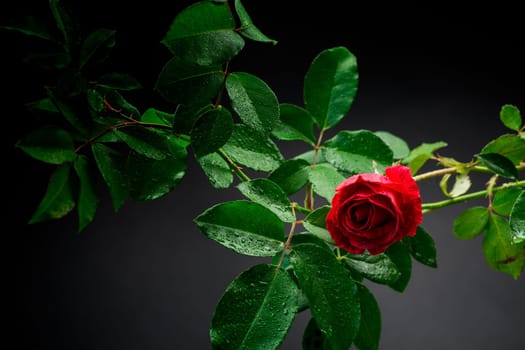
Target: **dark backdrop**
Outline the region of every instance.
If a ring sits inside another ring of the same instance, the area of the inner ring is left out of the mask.
[[[12,146],[32,126],[22,104],[42,95],[32,70],[20,62],[20,52],[28,42],[22,36],[1,32],[2,52],[2,124],[4,148],[4,218],[4,287],[9,296],[4,299],[10,312],[8,320],[18,348],[57,349],[209,349],[208,331],[212,313],[224,290],[233,278],[259,260],[239,255],[203,237],[191,219],[214,203],[240,198],[236,190],[213,190],[191,157],[188,172],[178,188],[162,199],[141,203],[129,202],[116,214],[104,196],[94,222],[83,233],[77,233],[74,215],[58,221],[27,226],[28,221],[43,195],[52,168],[30,159]],[[338,129],[387,130],[405,139],[412,148],[423,142],[447,141],[443,154],[466,162],[489,141],[506,131],[497,118],[502,104],[511,103],[525,111],[523,19],[518,8],[503,4],[461,8],[441,2],[423,6],[364,4],[326,0],[321,2],[243,1],[257,27],[280,42],[275,46],[248,42],[232,69],[258,75],[275,91],[280,101],[301,105],[303,75],[315,55],[326,48],[344,45],[357,56],[360,76],[359,90],[351,111]],[[465,206],[457,206],[426,215],[423,224],[436,241],[439,267],[435,270],[415,263],[411,282],[403,294],[384,286],[369,284],[381,307],[383,325],[380,349],[522,349],[525,341],[523,310],[524,282],[490,269],[481,253],[481,238],[463,242],[452,236],[452,220]],[[117,30],[117,45],[110,65],[137,77],[147,89],[135,99],[141,107],[163,106],[164,102],[150,90],[163,63],[170,56],[160,42],[175,14],[192,1],[158,1],[117,3],[97,0],[74,5],[84,30],[105,27]],[[27,14],[50,16],[46,1],[2,2],[2,19]],[[298,349],[308,313],[300,314],[281,349]],[[442,199],[436,180],[421,185],[424,202]],[[298,150],[294,143],[282,149],[288,155]]]

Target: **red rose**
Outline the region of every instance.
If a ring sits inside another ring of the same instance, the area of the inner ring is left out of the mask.
[[[332,207],[326,218],[326,227],[337,246],[353,254],[361,254],[366,250],[373,255],[384,252],[389,246],[407,236],[414,236],[418,226],[422,221],[421,199],[418,186],[413,179],[409,167],[397,165],[386,168],[385,175],[371,173],[354,175],[341,183],[336,189],[336,193],[332,200]]]

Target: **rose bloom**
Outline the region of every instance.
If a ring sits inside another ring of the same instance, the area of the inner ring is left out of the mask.
[[[326,216],[326,227],[337,246],[353,254],[361,254],[366,250],[373,255],[384,252],[389,246],[407,236],[414,236],[418,226],[422,221],[421,199],[418,186],[413,179],[409,167],[397,165],[386,168],[385,175],[373,173],[358,174],[350,177],[338,185],[335,195],[332,200],[332,207]]]

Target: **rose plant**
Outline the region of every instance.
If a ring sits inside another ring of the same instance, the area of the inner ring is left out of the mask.
[[[510,131],[481,147],[468,163],[440,154],[445,142],[424,143],[411,150],[403,139],[387,131],[342,130],[326,140],[326,131],[333,130],[349,112],[357,92],[359,78],[356,57],[346,47],[338,46],[321,51],[313,60],[304,75],[303,106],[281,102],[265,81],[247,72],[230,70],[230,66],[249,40],[276,45],[276,41],[264,34],[252,21],[241,1],[197,1],[176,15],[161,43],[173,54],[157,77],[155,91],[173,106],[168,111],[151,107],[140,111],[126,97],[126,93],[143,87],[133,76],[118,72],[101,72],[115,42],[115,32],[103,28],[81,36],[64,5],[58,0],[49,0],[51,12],[61,37],[57,37],[36,19],[3,28],[54,43],[45,63],[56,79],[46,84],[43,98],[28,105],[43,123],[16,144],[19,150],[40,161],[55,165],[47,191],[28,223],[34,224],[76,213],[80,232],[93,221],[99,203],[98,182],[106,185],[116,212],[128,200],[151,201],[169,194],[184,177],[189,156],[198,163],[214,190],[236,186],[240,199],[217,204],[195,216],[194,222],[204,235],[236,253],[269,259],[240,273],[226,289],[211,319],[210,340],[213,349],[275,349],[281,345],[298,313],[309,309],[312,317],[304,332],[302,349],[348,349],[353,345],[361,350],[378,349],[381,332],[381,315],[378,303],[365,282],[379,283],[402,293],[409,282],[413,260],[432,268],[437,267],[435,243],[422,224],[424,213],[485,197],[487,206],[471,206],[453,221],[453,231],[460,239],[471,239],[483,233],[483,252],[489,266],[518,280],[525,264],[525,180],[520,180],[525,164],[525,128],[518,108],[510,103],[501,107],[500,120]],[[439,177],[444,200],[425,203],[417,182]],[[286,159],[277,145],[289,141],[302,141],[308,150]],[[470,177],[489,175],[485,188],[472,192]],[[435,162],[439,169],[422,172],[428,162]]]

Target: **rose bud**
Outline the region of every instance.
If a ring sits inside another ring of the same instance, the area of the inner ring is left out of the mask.
[[[337,186],[335,195],[332,200],[331,208],[326,217],[326,227],[337,246],[353,254],[361,254],[366,250],[373,255],[384,252],[389,246],[407,236],[415,236],[418,225],[422,222],[422,204],[419,189],[411,175],[410,168],[400,165],[387,167],[384,175],[373,173],[358,174],[350,177]]]

